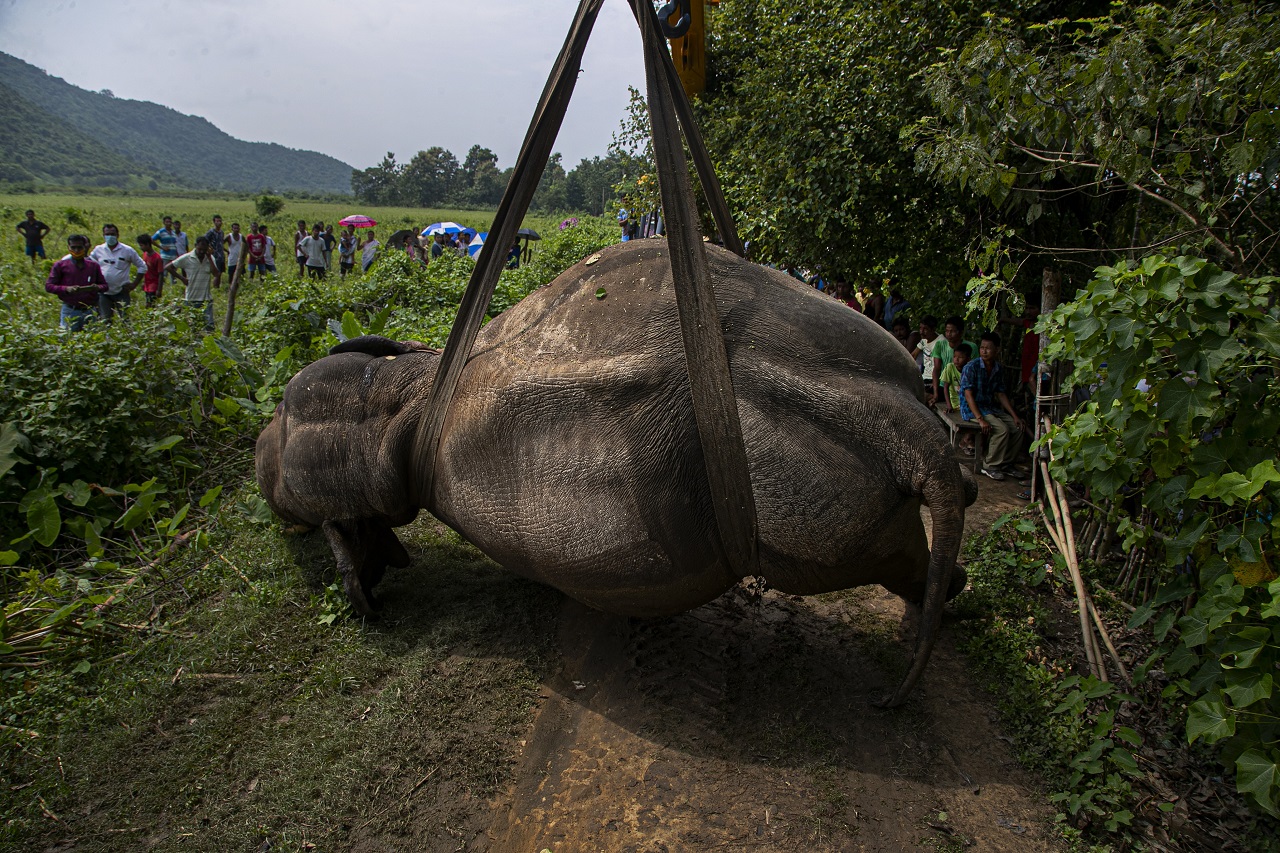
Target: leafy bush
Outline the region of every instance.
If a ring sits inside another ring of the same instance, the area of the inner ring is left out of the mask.
[[[244,284],[231,339],[203,334],[185,307],[171,299],[152,310],[134,306],[127,322],[89,325],[84,333],[64,334],[54,329],[56,301],[39,287],[46,269],[21,262],[0,263],[0,364],[10,393],[0,398],[0,579],[7,600],[0,622],[0,697],[28,683],[39,668],[85,672],[92,643],[111,632],[98,610],[140,570],[184,544],[201,545],[219,521],[223,490],[233,491],[251,471],[253,442],[280,399],[286,382],[303,365],[322,356],[339,339],[370,332],[443,346],[475,262],[449,252],[425,266],[398,252],[382,254],[368,273],[319,282],[283,275]],[[494,315],[613,238],[612,229],[590,222],[549,235],[528,265],[503,274],[490,315]],[[271,512],[250,487],[233,508],[253,521],[270,522]]]
[[[1065,565],[1036,534],[1036,524],[1028,518],[1005,515],[993,525],[991,533],[970,543],[966,565],[971,584],[955,605],[965,616],[963,649],[986,678],[1022,762],[1040,772],[1053,793],[1050,800],[1059,803],[1076,826],[1124,835],[1132,819],[1133,793],[1130,780],[1140,775],[1132,750],[1142,744],[1136,731],[1117,724],[1116,715],[1121,703],[1131,698],[1093,677],[1072,675],[1070,655],[1054,651],[1048,598],[1066,582]]]
[[[1057,479],[1087,485],[1095,502],[1105,503],[1126,550],[1143,547],[1160,554],[1159,591],[1137,611],[1133,626],[1153,620],[1156,639],[1165,643],[1163,667],[1172,680],[1165,697],[1190,701],[1186,737],[1219,744],[1223,761],[1234,768],[1237,787],[1268,813],[1280,817],[1280,693],[1274,686],[1280,655],[1280,585],[1274,564],[1280,534],[1280,475],[1275,462],[1280,449],[1280,322],[1275,277],[1243,278],[1196,258],[1151,256],[1136,265],[1103,266],[1074,302],[1060,306],[1042,325],[1050,336],[1049,358],[1074,361],[1074,386],[1092,389],[1092,399],[1049,434]]]
[[[285,200],[280,197],[267,194],[264,194],[257,197],[254,203],[255,209],[259,216],[264,217],[270,217],[280,213],[285,208]]]

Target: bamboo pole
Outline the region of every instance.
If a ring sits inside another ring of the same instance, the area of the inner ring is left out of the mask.
[[[1101,618],[1093,599],[1089,597],[1088,602],[1091,616],[1100,636],[1109,652],[1121,678],[1127,684],[1131,684],[1131,678],[1117,650],[1114,645],[1107,629]]]
[[[1053,487],[1058,499],[1061,514],[1060,518],[1065,529],[1063,537],[1070,551],[1069,566],[1076,589],[1078,603],[1081,608],[1087,642],[1092,645],[1094,656],[1098,664],[1098,677],[1105,682],[1109,680],[1102,659],[1101,651],[1096,636],[1089,627],[1088,617],[1091,601],[1080,570],[1074,529],[1067,497],[1064,488],[1060,483],[1054,482]]]
[[[1069,525],[1069,510],[1064,492],[1059,484],[1049,478],[1048,465],[1042,460],[1039,465],[1046,485],[1045,494],[1049,501],[1052,512],[1055,543],[1064,557],[1076,595],[1081,636],[1091,673],[1102,681],[1108,681],[1107,676],[1090,622],[1089,604],[1082,577],[1079,572],[1074,545],[1074,532]]]

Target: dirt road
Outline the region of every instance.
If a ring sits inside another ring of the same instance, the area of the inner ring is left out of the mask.
[[[524,744],[511,788],[494,803],[491,825],[466,848],[479,851],[606,851],[781,850],[896,851],[922,849],[1004,851],[1056,850],[1046,826],[1052,815],[1034,778],[1020,769],[995,724],[991,701],[970,681],[948,625],[919,688],[905,708],[879,711],[872,702],[891,688],[904,670],[913,628],[902,628],[903,604],[878,588],[805,599],[741,587],[710,604],[672,619],[648,622],[609,617],[568,601],[561,615],[562,670],[543,685],[540,711]],[[982,480],[979,501],[966,515],[969,532],[988,525],[1000,512],[1019,506],[1017,485]]]

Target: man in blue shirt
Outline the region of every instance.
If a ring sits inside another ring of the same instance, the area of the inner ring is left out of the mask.
[[[178,250],[177,235],[173,228],[173,219],[166,215],[163,219],[163,227],[155,232],[152,236],[153,244],[157,249],[166,268],[168,264],[177,259],[181,253]],[[176,275],[170,270],[171,279],[177,281]]]
[[[1001,480],[1016,471],[1014,463],[1018,452],[1018,435],[1024,428],[1023,422],[1014,409],[1005,391],[1003,372],[999,360],[1000,337],[996,334],[989,332],[982,335],[979,350],[980,358],[972,360],[964,367],[959,384],[961,417],[966,421],[975,420],[982,429],[987,445],[983,473],[995,480]]]

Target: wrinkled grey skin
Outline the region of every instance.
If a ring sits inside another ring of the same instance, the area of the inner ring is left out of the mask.
[[[355,610],[372,612],[372,589],[388,566],[406,566],[410,558],[392,532],[426,507],[500,564],[602,610],[641,617],[671,614],[702,605],[739,581],[722,557],[696,432],[666,245],[659,241],[634,241],[607,249],[596,264],[581,262],[484,327],[469,359],[443,431],[433,494],[418,495],[424,461],[414,440],[439,358],[381,338],[356,339],[301,371],[289,384],[276,416],[257,441],[257,478],[268,502],[283,519],[325,529]],[[963,588],[964,574],[956,565],[965,508],[977,491],[952,454],[944,430],[922,402],[923,387],[913,360],[889,333],[865,317],[779,273],[709,246],[708,258],[729,356],[758,515],[760,575],[784,593],[810,594],[876,583],[924,607],[914,666],[889,704],[901,703],[925,665],[946,599]],[[929,550],[919,511],[922,501],[931,507],[934,552]]]

